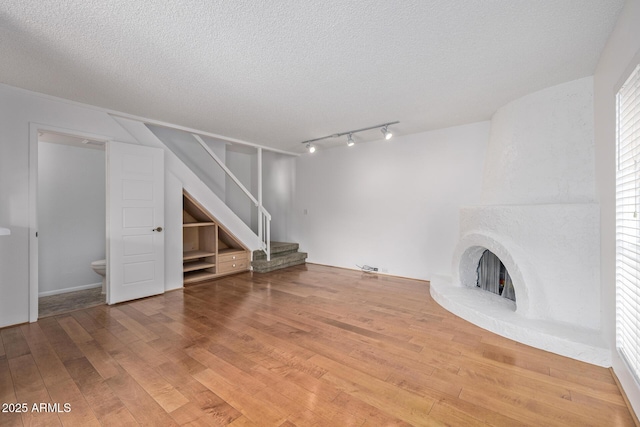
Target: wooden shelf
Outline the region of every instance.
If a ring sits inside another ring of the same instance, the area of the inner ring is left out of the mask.
[[[183,284],[189,284],[225,275],[249,270],[250,252],[238,242],[236,238],[217,222],[215,218],[194,199],[188,193],[183,192],[183,270],[184,274]]]
[[[183,264],[183,272],[188,272],[210,268],[214,268],[216,266],[215,263],[212,263],[204,261],[191,261],[193,262],[188,262]]]
[[[214,278],[218,276],[218,274],[205,271],[197,271],[193,272],[188,272],[184,274],[183,284],[187,284],[194,283]]]
[[[183,260],[186,261],[202,258],[215,256],[216,254],[215,252],[199,250],[195,250],[191,251],[187,251],[183,252]]]

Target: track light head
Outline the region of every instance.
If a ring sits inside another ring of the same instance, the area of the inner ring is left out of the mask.
[[[355,143],[353,139],[352,133],[349,133],[348,135],[347,146],[350,147],[354,145]]]
[[[310,143],[306,143],[308,144],[306,146],[309,152],[310,153],[314,153],[316,150],[315,146]]]
[[[383,134],[385,139],[387,140],[391,139],[393,135],[388,129],[388,125],[384,125],[381,130],[381,131]]]

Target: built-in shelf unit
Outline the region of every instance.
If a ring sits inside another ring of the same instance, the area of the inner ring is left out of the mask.
[[[234,236],[218,223],[216,219],[191,196],[187,192],[183,192],[183,272],[185,285],[215,278],[221,276],[249,270],[250,263],[249,261],[250,253]]]

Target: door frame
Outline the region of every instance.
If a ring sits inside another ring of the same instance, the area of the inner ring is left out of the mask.
[[[63,134],[80,138],[103,141],[107,144],[114,139],[112,137],[78,130],[62,128],[57,126],[48,125],[34,122],[29,122],[29,209],[28,207],[29,216],[29,322],[34,322],[38,320],[38,300],[39,290],[38,281],[39,277],[38,266],[39,259],[38,254],[39,245],[36,235],[38,228],[38,208],[37,204],[38,194],[38,146],[39,132],[49,132]],[[107,297],[109,292],[109,283],[107,279],[106,285]],[[106,171],[108,179],[108,168]]]

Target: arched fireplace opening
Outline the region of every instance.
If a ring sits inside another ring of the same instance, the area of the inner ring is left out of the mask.
[[[485,250],[480,258],[477,268],[477,279],[476,286],[487,291],[511,300],[516,302],[516,297],[515,292],[511,278],[504,265],[496,255],[489,250]]]

